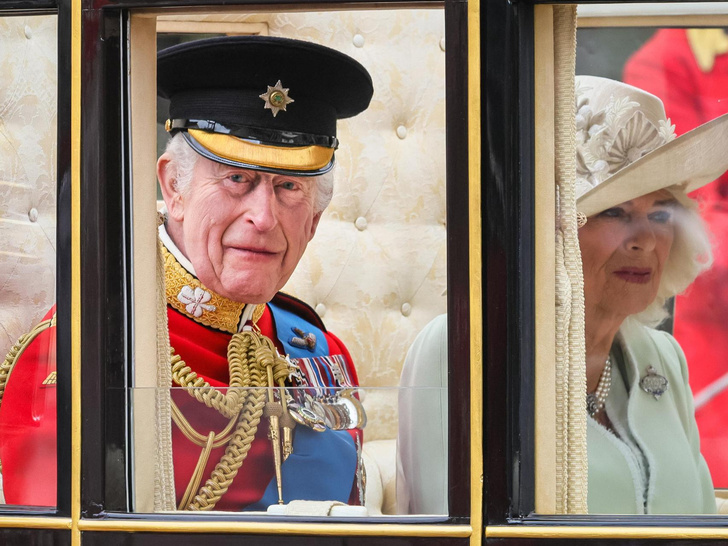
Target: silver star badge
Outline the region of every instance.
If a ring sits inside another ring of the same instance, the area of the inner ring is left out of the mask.
[[[265,103],[264,108],[272,110],[273,115],[275,118],[280,110],[286,111],[287,105],[294,102],[294,100],[288,96],[289,88],[283,88],[280,80],[279,79],[275,86],[267,86],[267,91],[259,96]]]

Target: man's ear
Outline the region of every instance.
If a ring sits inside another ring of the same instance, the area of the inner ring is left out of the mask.
[[[323,211],[316,213],[313,218],[312,223],[310,230],[309,237],[308,241],[310,242],[314,236],[316,232],[319,222],[323,213]]]
[[[184,216],[184,202],[182,193],[177,189],[176,182],[176,170],[172,164],[170,154],[164,153],[159,158],[157,164],[157,176],[160,186],[163,198],[164,199],[169,217],[177,221],[182,221]]]

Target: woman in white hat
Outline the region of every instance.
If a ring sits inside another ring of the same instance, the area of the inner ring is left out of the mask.
[[[686,362],[682,351],[672,335],[654,329],[667,315],[664,305],[667,299],[683,291],[712,261],[709,239],[695,204],[686,194],[718,177],[728,169],[728,116],[720,117],[676,139],[673,128],[658,97],[622,83],[595,77],[577,77],[577,208],[584,277],[589,471],[588,505],[590,513],[711,513],[715,511],[714,491],[707,466],[701,455]]]

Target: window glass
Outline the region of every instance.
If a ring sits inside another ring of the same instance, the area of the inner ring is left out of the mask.
[[[167,217],[163,231],[168,324],[172,349],[171,392],[136,376],[134,408],[155,408],[156,429],[135,419],[135,445],[162,446],[156,450],[162,481],[136,479],[135,504],[138,511],[169,509],[240,511],[267,511],[296,515],[368,515],[447,514],[447,384],[445,147],[444,18],[442,9],[158,16],[156,24],[158,49],[227,35],[295,39],[322,45],[348,56],[344,67],[331,59],[302,74],[287,60],[258,70],[271,74],[244,104],[252,112],[232,123],[206,113],[216,99],[227,109],[226,97],[206,90],[198,99],[204,107],[190,106],[193,85],[166,93],[172,100],[160,100],[157,115],[157,154],[161,157],[159,207]],[[364,85],[351,86],[351,65],[360,62],[372,79],[373,97],[364,112],[337,121],[336,169],[317,177],[292,175],[293,168],[281,165],[291,146],[270,145],[268,130],[284,132],[290,140],[306,129],[286,125],[288,118],[307,108],[312,119],[329,115],[318,104],[332,102],[347,110],[365,95]],[[182,148],[169,150],[166,124],[194,123],[195,115],[246,132],[245,144],[263,143],[275,149],[265,171],[240,167],[264,160],[226,142],[223,152],[198,125],[175,132]],[[287,213],[300,205],[277,196],[280,191],[301,190],[302,200],[334,176],[334,198],[320,217],[314,210],[315,234],[307,226],[309,212]],[[266,389],[271,382],[264,367],[257,373],[247,343],[261,343],[237,332],[247,324],[272,342],[274,350],[289,357],[272,365],[273,384],[285,383],[286,391]],[[289,252],[284,272],[247,261],[245,244],[270,254]],[[188,147],[196,162],[185,190],[179,191],[181,156]],[[230,283],[223,272],[229,247],[241,254],[230,266],[243,281]],[[241,88],[258,76],[252,68],[249,75],[226,76]],[[276,288],[269,294],[252,296],[249,287],[264,282]],[[257,200],[259,189],[270,186],[275,206]],[[136,447],[136,472],[144,472],[139,462],[150,454]],[[169,72],[162,61],[157,64],[162,88]],[[306,67],[300,44],[289,52]],[[261,211],[277,220],[261,229]],[[313,238],[300,247],[302,225]],[[177,174],[169,183],[164,180],[169,167]],[[199,64],[186,67],[192,74],[203,69]],[[324,500],[350,505],[333,508]],[[312,506],[291,501],[320,501]],[[294,426],[289,444],[286,429]]]
[[[709,514],[726,510],[722,490],[728,486],[728,432],[724,417],[728,408],[728,367],[723,359],[726,330],[724,291],[728,269],[728,249],[724,248],[728,159],[728,119],[716,119],[728,112],[728,35],[721,23],[727,16],[695,18],[695,28],[685,28],[686,19],[660,23],[643,14],[630,20],[619,7],[590,10],[588,6],[580,12],[576,61],[576,186],[579,234],[584,277],[589,483],[589,513],[656,514],[666,513]]]
[[[0,17],[0,173],[0,320],[0,353],[3,359],[0,368],[0,502],[11,505],[52,506],[56,505],[56,393],[55,330],[57,98],[57,16]]]

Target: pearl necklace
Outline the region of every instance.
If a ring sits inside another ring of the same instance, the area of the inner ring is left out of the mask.
[[[592,393],[588,393],[586,399],[587,410],[590,416],[593,417],[603,409],[611,387],[611,359],[609,356],[606,360],[604,368],[598,383],[596,391]]]

